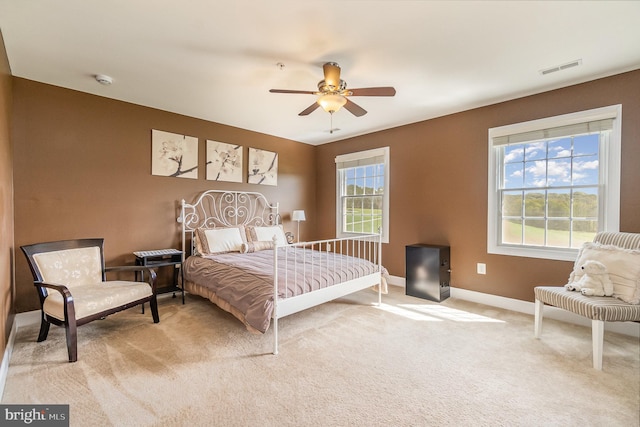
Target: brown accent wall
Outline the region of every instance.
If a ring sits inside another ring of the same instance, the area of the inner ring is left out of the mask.
[[[134,263],[133,251],[140,250],[179,247],[179,225],[176,221],[180,199],[194,200],[197,194],[208,189],[224,189],[263,192],[271,202],[279,202],[286,230],[295,231],[289,215],[293,209],[315,210],[315,147],[292,141],[245,130],[18,78],[13,78],[14,106],[15,246],[37,242],[88,237],[104,237],[107,264]],[[205,143],[208,139],[244,146],[245,182],[249,147],[279,152],[278,186],[269,186],[205,181]],[[151,176],[151,129],[162,130],[199,138],[199,179]],[[16,310],[20,312],[39,308],[30,273],[22,253],[16,257]],[[315,225],[311,217],[300,231],[304,240],[310,238]]]
[[[529,301],[533,301],[533,287],[540,284],[565,284],[573,264],[566,262],[487,254],[487,184],[488,128],[622,103],[621,231],[640,232],[640,69],[632,72],[417,123],[320,146],[317,150],[317,174],[318,238],[329,237],[335,235],[335,172],[334,159],[336,155],[390,145],[390,243],[383,246],[383,263],[393,275],[404,277],[405,245],[416,243],[449,244],[451,248],[452,286],[480,292]],[[477,262],[487,263],[487,275],[476,275]]]
[[[452,284],[456,287],[530,301],[534,285],[543,283],[564,284],[572,264],[568,262],[490,255],[486,251],[487,171],[487,132],[488,128],[620,103],[623,107],[621,230],[640,232],[640,195],[636,189],[640,182],[640,70],[599,80],[316,147],[219,124],[17,78],[3,80],[0,95],[13,100],[13,144],[15,208],[15,247],[33,242],[82,237],[105,236],[107,263],[133,263],[133,250],[178,247],[179,226],[175,221],[180,198],[193,199],[199,192],[211,188],[262,191],[270,200],[279,201],[287,230],[296,231],[288,216],[294,208],[315,212],[301,228],[302,239],[325,238],[335,236],[335,155],[382,146],[391,146],[391,209],[390,242],[383,247],[383,262],[394,276],[404,276],[404,245],[420,242],[452,245]],[[279,152],[280,156],[278,187],[213,182],[204,180],[205,139],[244,145],[246,170],[248,146]],[[151,128],[199,137],[199,174],[198,180],[151,176]],[[16,311],[24,311],[38,308],[24,256],[16,256]],[[8,134],[9,113],[0,116],[0,138]],[[476,262],[487,263],[487,276],[476,275]],[[0,143],[0,153],[11,153],[11,144]]]
[[[12,89],[12,79],[3,38],[0,31],[0,354],[4,353],[14,317],[14,304],[13,300],[14,292],[14,227],[13,223],[14,213],[13,188],[13,155],[11,139]]]

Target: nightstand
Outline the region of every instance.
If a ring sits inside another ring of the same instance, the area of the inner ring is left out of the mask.
[[[182,303],[185,303],[182,269],[182,260],[183,252],[175,249],[161,249],[159,250],[137,251],[132,253],[136,256],[135,265],[144,266],[151,268],[172,267],[174,270],[172,286],[156,288],[156,294],[160,294],[164,293],[173,292],[173,297],[177,296],[174,292],[181,291]],[[144,280],[143,273],[139,273],[142,275],[141,279]],[[180,273],[180,281],[177,279]]]

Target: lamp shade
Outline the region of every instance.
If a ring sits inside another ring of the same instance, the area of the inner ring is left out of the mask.
[[[326,94],[319,97],[317,102],[319,103],[326,112],[333,113],[337,111],[346,104],[347,100],[344,96],[337,94]]]
[[[305,221],[306,219],[304,210],[294,210],[292,213],[292,220],[295,221]]]

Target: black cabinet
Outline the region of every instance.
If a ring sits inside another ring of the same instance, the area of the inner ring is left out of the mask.
[[[406,295],[422,298],[438,302],[441,302],[450,296],[450,275],[451,271],[450,262],[450,247],[446,246],[422,244],[414,244],[406,246],[406,269],[405,273],[406,283]]]

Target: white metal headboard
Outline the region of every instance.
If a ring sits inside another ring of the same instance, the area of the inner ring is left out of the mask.
[[[183,199],[181,203],[181,212],[178,220],[182,225],[182,242],[183,256],[186,256],[186,235],[190,233],[191,247],[190,254],[193,253],[193,234],[195,230],[201,228],[210,229],[243,225],[265,226],[279,224],[279,204],[270,204],[263,194],[255,192],[245,192],[214,190],[209,190],[202,193],[193,204],[189,204]]]

